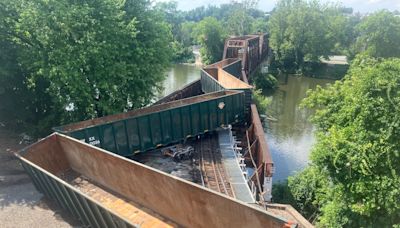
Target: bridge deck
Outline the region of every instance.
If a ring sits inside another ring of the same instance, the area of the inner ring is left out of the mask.
[[[235,193],[235,198],[247,203],[255,203],[255,200],[251,191],[243,174],[243,172],[239,164],[237,155],[233,147],[232,136],[232,131],[229,129],[218,130],[218,135],[219,147],[222,157],[222,162],[224,166],[228,176],[229,181]]]

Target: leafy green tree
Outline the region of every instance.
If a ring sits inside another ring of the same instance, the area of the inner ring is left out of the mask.
[[[331,12],[337,10],[335,6],[323,5],[317,1],[295,0],[279,0],[273,12],[268,23],[270,34],[270,44],[275,53],[275,59],[285,65],[295,64],[295,68],[302,68],[305,61],[314,62],[319,62],[320,57],[329,55],[334,47],[336,42],[335,30],[332,24],[332,19],[337,16]]]
[[[233,4],[235,7],[235,9],[231,11],[230,15],[227,19],[227,23],[229,32],[232,35],[240,36],[248,34],[251,32],[251,26],[253,22],[254,18],[250,16],[250,10],[256,7],[258,3],[258,0],[242,0],[241,2],[237,2]]]
[[[125,1],[109,0],[79,1],[57,0],[34,0],[30,1],[24,0],[9,1],[0,0],[3,11],[1,23],[2,33],[15,46],[18,64],[22,69],[23,75],[22,82],[33,94],[31,106],[35,105],[35,118],[33,124],[47,130],[52,126],[67,122],[91,118],[124,111],[144,106],[148,103],[160,87],[163,76],[163,72],[170,62],[171,52],[169,46],[171,39],[170,28],[152,8],[147,0],[129,0]],[[20,74],[14,71],[9,74]]]
[[[263,33],[268,32],[268,19],[263,17],[262,18],[258,18],[253,20],[251,25],[250,34]]]
[[[200,52],[202,59],[203,64],[209,64],[221,60],[222,58],[224,46],[224,41],[227,35],[223,26],[216,18],[211,17],[207,17],[201,21],[197,24],[193,31],[193,35],[200,44],[201,46]]]
[[[195,42],[193,35],[193,31],[197,23],[189,21],[186,21],[182,23],[181,28],[181,41],[184,46],[190,46],[194,44]]]
[[[375,59],[364,56],[358,56],[353,62],[349,71],[344,80],[339,81],[325,89],[319,87],[308,96],[303,103],[310,108],[316,108],[316,112],[312,119],[317,128],[316,134],[317,140],[311,154],[312,165],[328,182],[321,185],[315,184],[321,181],[321,176],[304,174],[308,178],[295,178],[288,182],[296,199],[297,191],[301,199],[305,195],[307,199],[299,200],[311,208],[316,205],[320,205],[321,215],[318,220],[321,227],[389,227],[400,224],[400,165],[400,146],[399,142],[400,134],[400,59]],[[315,195],[306,196],[308,191]],[[299,191],[296,189],[308,189]]]
[[[321,212],[320,209],[326,197],[326,192],[329,191],[329,179],[327,173],[323,170],[316,166],[311,165],[304,170],[288,178],[288,187],[290,190],[291,196],[296,203],[294,203],[294,207],[298,209],[302,214],[306,218],[311,222],[313,222],[317,219]]]
[[[173,56],[172,60],[176,63],[194,61],[194,56],[191,45],[192,40],[190,36],[186,37],[189,28],[187,23],[184,20],[184,13],[177,9],[178,3],[175,1],[171,1],[167,2],[157,2],[155,5],[155,10],[159,12],[160,14],[165,20],[171,28],[173,39],[170,44],[171,49],[173,52]]]
[[[360,35],[357,39],[356,45],[355,47],[357,52],[364,52],[369,55],[375,57],[400,57],[400,17],[396,16],[391,12],[383,10],[370,15],[363,19],[362,21],[356,28]]]

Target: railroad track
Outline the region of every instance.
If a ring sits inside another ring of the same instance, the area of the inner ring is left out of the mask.
[[[221,162],[221,154],[217,151],[218,147],[218,143],[216,137],[205,136],[199,139],[198,148],[197,146],[200,163],[199,162],[200,169],[202,176],[202,180],[203,186],[207,187],[213,190],[229,196],[234,198],[234,193],[228,179],[223,166]]]

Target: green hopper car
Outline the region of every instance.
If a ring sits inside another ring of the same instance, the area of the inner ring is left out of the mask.
[[[90,144],[123,156],[130,156],[136,153],[145,151],[169,144],[178,142],[190,137],[198,135],[208,131],[212,131],[221,126],[243,121],[245,109],[244,110],[245,94],[241,91],[234,91],[226,90],[188,98],[171,102],[165,103],[127,112],[66,125],[54,128],[55,131],[75,138]]]

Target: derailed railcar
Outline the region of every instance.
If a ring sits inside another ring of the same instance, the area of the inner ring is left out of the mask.
[[[245,95],[245,99],[244,104],[246,112],[246,117],[248,117],[250,105],[252,101],[252,91],[253,87],[242,81],[237,77],[233,75],[225,69],[231,70],[231,72],[239,74],[233,70],[237,69],[237,65],[241,63],[241,61],[237,60],[233,62],[228,62],[223,60],[214,64],[213,64],[206,67],[201,70],[201,88],[204,93],[209,93],[211,92],[228,90],[243,91]]]
[[[223,59],[230,58],[238,58],[242,60],[242,71],[243,69],[248,76],[255,71],[261,61],[267,56],[268,52],[268,34],[264,33],[266,34],[250,35],[230,38],[226,40],[225,44],[224,51]]]
[[[270,34],[266,33],[260,36],[260,53],[261,61],[268,55],[269,49],[269,35]]]
[[[152,106],[129,112],[89,120],[54,128],[55,131],[71,136],[75,138],[123,156],[129,156],[141,152],[184,140],[188,137],[195,136],[215,129],[221,126],[236,123],[244,120],[245,110],[244,106],[245,98],[243,91],[232,91],[216,92]]]
[[[297,227],[284,219],[268,212],[248,205],[234,199],[165,173],[90,145],[69,137],[55,133],[16,154],[38,190],[67,210],[78,219],[87,227],[213,227]]]

